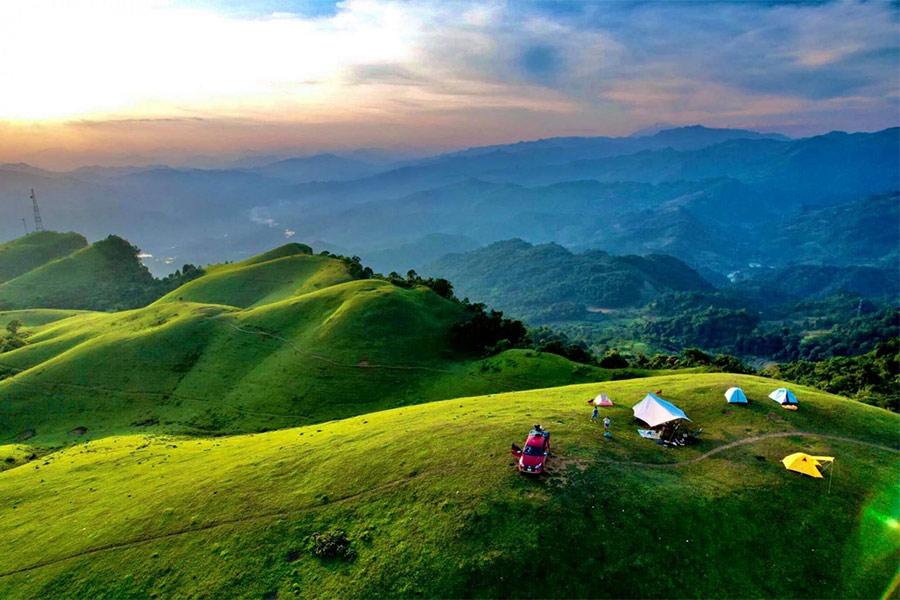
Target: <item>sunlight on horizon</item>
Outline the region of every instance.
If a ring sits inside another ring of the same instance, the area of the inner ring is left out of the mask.
[[[144,118],[207,116],[270,118],[274,110],[327,114],[344,70],[354,64],[409,60],[408,24],[403,24],[400,12],[389,10],[344,12],[331,19],[313,20],[278,14],[262,19],[236,18],[195,9],[178,8],[161,2],[118,2],[92,1],[78,4],[41,0],[2,8],[4,27],[0,24],[0,56],[16,56],[19,60],[4,60],[0,66],[0,80],[13,92],[0,95],[0,118],[16,122],[61,121],[71,119]]]
[[[229,0],[33,0],[0,2],[0,161],[31,161],[54,166],[90,162],[179,160],[190,155],[374,147],[454,148],[556,136],[625,135],[658,123],[744,128],[798,135],[881,129],[898,124],[897,6],[846,0],[823,4],[685,3],[557,1],[549,2],[402,0],[272,0],[250,4]]]

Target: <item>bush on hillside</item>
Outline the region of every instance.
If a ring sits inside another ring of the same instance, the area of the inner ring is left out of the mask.
[[[628,361],[617,349],[609,349],[604,354],[600,360],[599,365],[604,368],[611,369],[627,368],[629,365]]]
[[[25,335],[22,331],[23,323],[18,319],[13,319],[6,324],[6,333],[4,337],[0,339],[0,353],[17,349],[26,345]]]
[[[311,553],[320,558],[350,560],[356,555],[345,532],[341,530],[337,530],[329,532],[318,532],[311,535],[308,539],[308,547]]]
[[[13,319],[7,323],[6,328],[9,336],[19,336],[23,323],[18,319]]]
[[[559,355],[572,361],[584,364],[596,364],[596,359],[582,343],[566,343],[562,340],[556,339],[541,344],[536,348],[540,351]]]
[[[693,347],[682,350],[680,364],[685,367],[709,366],[712,362],[712,358],[707,354],[698,348]]]
[[[716,370],[729,373],[750,374],[755,373],[754,369],[747,366],[739,359],[732,355],[724,354],[720,354],[715,357],[712,363]]]

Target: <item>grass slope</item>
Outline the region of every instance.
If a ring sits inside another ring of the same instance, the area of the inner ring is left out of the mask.
[[[26,327],[35,327],[47,324],[87,312],[88,311],[54,309],[27,309],[23,310],[0,311],[0,325],[4,325],[13,320],[19,320]]]
[[[68,255],[86,246],[88,241],[81,235],[74,233],[63,233],[51,231],[41,231],[0,244],[0,283],[10,280],[51,261]]]
[[[136,257],[137,249],[121,238],[110,236],[105,239],[80,249],[59,259],[53,260],[0,284],[0,308],[5,310],[45,308],[68,309],[90,309],[99,304],[115,308],[116,299],[124,300],[132,296],[141,296],[144,286],[152,282],[153,278]]]
[[[68,597],[279,597],[876,597],[885,590],[900,559],[898,452],[900,416],[806,388],[795,388],[801,402],[799,412],[785,411],[764,396],[777,383],[756,377],[719,374],[683,375],[540,390],[418,405],[298,429],[205,440],[134,435],[89,442],[0,473],[0,515],[7,535],[0,537],[0,596],[21,598]],[[636,436],[630,408],[648,390],[660,389],[706,431],[698,447],[666,450]],[[554,432],[550,470],[538,479],[519,475],[510,464],[509,442],[521,442],[531,423],[542,422]],[[815,480],[784,470],[779,459],[800,450],[837,456],[833,479]],[[316,558],[305,546],[311,533],[345,529],[356,556],[348,561]],[[612,440],[602,438],[602,426],[590,423],[585,399],[603,390],[611,395]],[[728,407],[721,394],[731,385],[741,385],[751,400],[749,407]]]
[[[352,280],[347,268],[341,261],[319,256],[312,256],[309,246],[294,243],[286,245],[264,254],[239,263],[216,265],[208,268],[206,275],[178,288],[161,299],[160,303],[182,301],[228,305],[244,308],[268,304]]]
[[[78,440],[137,431],[209,433],[259,431],[319,422],[397,406],[461,396],[638,375],[578,365],[555,355],[513,351],[483,361],[450,351],[450,327],[464,316],[464,309],[423,287],[407,290],[376,279],[347,282],[244,310],[230,306],[166,300],[138,310],[115,313],[83,313],[29,330],[28,346],[0,355],[0,443],[22,439],[22,432],[35,432],[30,444],[54,446]],[[335,270],[327,263],[322,276],[312,275],[307,281],[330,277]],[[264,263],[279,271],[290,256]],[[215,271],[204,278],[221,280]],[[239,269],[250,278],[258,273]]]

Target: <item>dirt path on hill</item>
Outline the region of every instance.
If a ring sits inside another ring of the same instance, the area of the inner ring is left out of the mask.
[[[220,519],[197,527],[185,528],[161,534],[143,537],[125,541],[105,544],[63,557],[48,560],[28,566],[0,573],[0,578],[31,571],[63,562],[94,554],[111,550],[122,549],[193,533],[206,531],[230,525],[265,519],[272,519],[286,517],[296,513],[341,503],[379,491],[403,485],[425,477],[434,473],[434,471],[426,471],[404,479],[400,479],[324,502],[309,503],[305,505],[282,510],[227,519]]]
[[[656,468],[672,468],[689,466],[700,462],[710,457],[738,446],[749,444],[768,439],[794,437],[809,437],[834,440],[873,448],[900,454],[900,450],[871,442],[863,441],[847,437],[824,434],[820,434],[809,432],[796,431],[794,432],[779,432],[748,437],[720,446],[691,459],[683,461],[670,463],[652,463],[633,461],[600,460],[595,462],[612,463],[633,466]]]
[[[111,550],[123,549],[185,535],[237,524],[265,519],[288,517],[292,514],[340,503],[386,489],[398,487],[437,473],[437,471],[426,471],[404,479],[400,479],[324,502],[310,503],[292,508],[229,519],[222,519],[197,527],[180,529],[162,534],[102,545],[67,556],[43,561],[26,567],[0,572],[0,578],[7,577],[87,556]],[[900,449],[896,449],[874,443],[841,436],[799,431],[764,434],[741,439],[715,448],[692,459],[671,463],[651,463],[635,461],[622,461],[602,459],[593,462],[652,468],[678,468],[694,465],[715,455],[734,448],[768,439],[798,437],[828,439],[868,447],[893,453],[900,454]]]

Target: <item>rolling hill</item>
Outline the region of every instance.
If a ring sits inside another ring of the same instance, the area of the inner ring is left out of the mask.
[[[87,246],[87,241],[82,235],[74,233],[62,233],[51,231],[41,231],[0,244],[0,283],[6,282],[41,266],[53,260],[67,256],[73,252]]]
[[[114,235],[88,246],[83,246],[72,252],[72,242],[60,245],[56,240],[65,239],[84,243],[84,238],[75,234],[54,234],[56,237],[42,235],[54,232],[42,232],[17,239],[20,245],[43,249],[59,248],[60,253],[66,250],[70,252],[56,259],[42,264],[0,284],[0,310],[39,308],[92,309],[140,304],[147,299],[147,288],[153,285],[154,278],[136,257],[139,250],[123,239]],[[63,235],[69,238],[58,238]]]
[[[310,246],[294,243],[286,245],[239,263],[216,265],[207,268],[207,275],[182,286],[162,298],[159,302],[183,301],[227,305],[242,308],[266,304],[352,280],[346,266],[338,260],[313,255]]]
[[[516,350],[486,359],[453,348],[451,326],[467,317],[467,309],[422,286],[402,287],[380,280],[354,280],[342,260],[309,254],[308,246],[291,244],[242,263],[220,265],[146,308],[114,313],[79,312],[62,319],[59,311],[24,311],[3,314],[27,315],[28,345],[0,354],[0,430],[6,442],[32,437],[31,444],[51,445],[133,431],[165,431],[207,433],[258,431],[343,418],[374,410],[458,396],[611,378],[614,372],[574,363],[555,355]],[[96,251],[96,244],[71,256],[81,261],[80,253]]]
[[[0,473],[1,516],[6,533],[0,540],[0,595],[7,597],[262,597],[266,598],[401,597],[877,597],[889,591],[900,555],[898,415],[809,389],[796,387],[801,410],[785,412],[765,396],[778,383],[755,377],[718,374],[683,374],[650,379],[576,386],[453,400],[394,409],[298,429],[211,439],[128,434],[80,444]],[[635,435],[630,408],[647,390],[660,388],[704,430],[699,446],[667,450]],[[533,421],[545,424],[554,436],[548,471],[536,480],[516,473],[509,455],[509,442],[520,442]],[[836,456],[834,468],[820,481],[784,470],[780,459],[795,451]],[[603,439],[601,427],[590,422],[584,401],[603,389],[613,398],[613,439]],[[746,408],[727,407],[721,393],[731,385],[741,385],[752,402]],[[7,456],[22,456],[22,446],[6,446]]]

